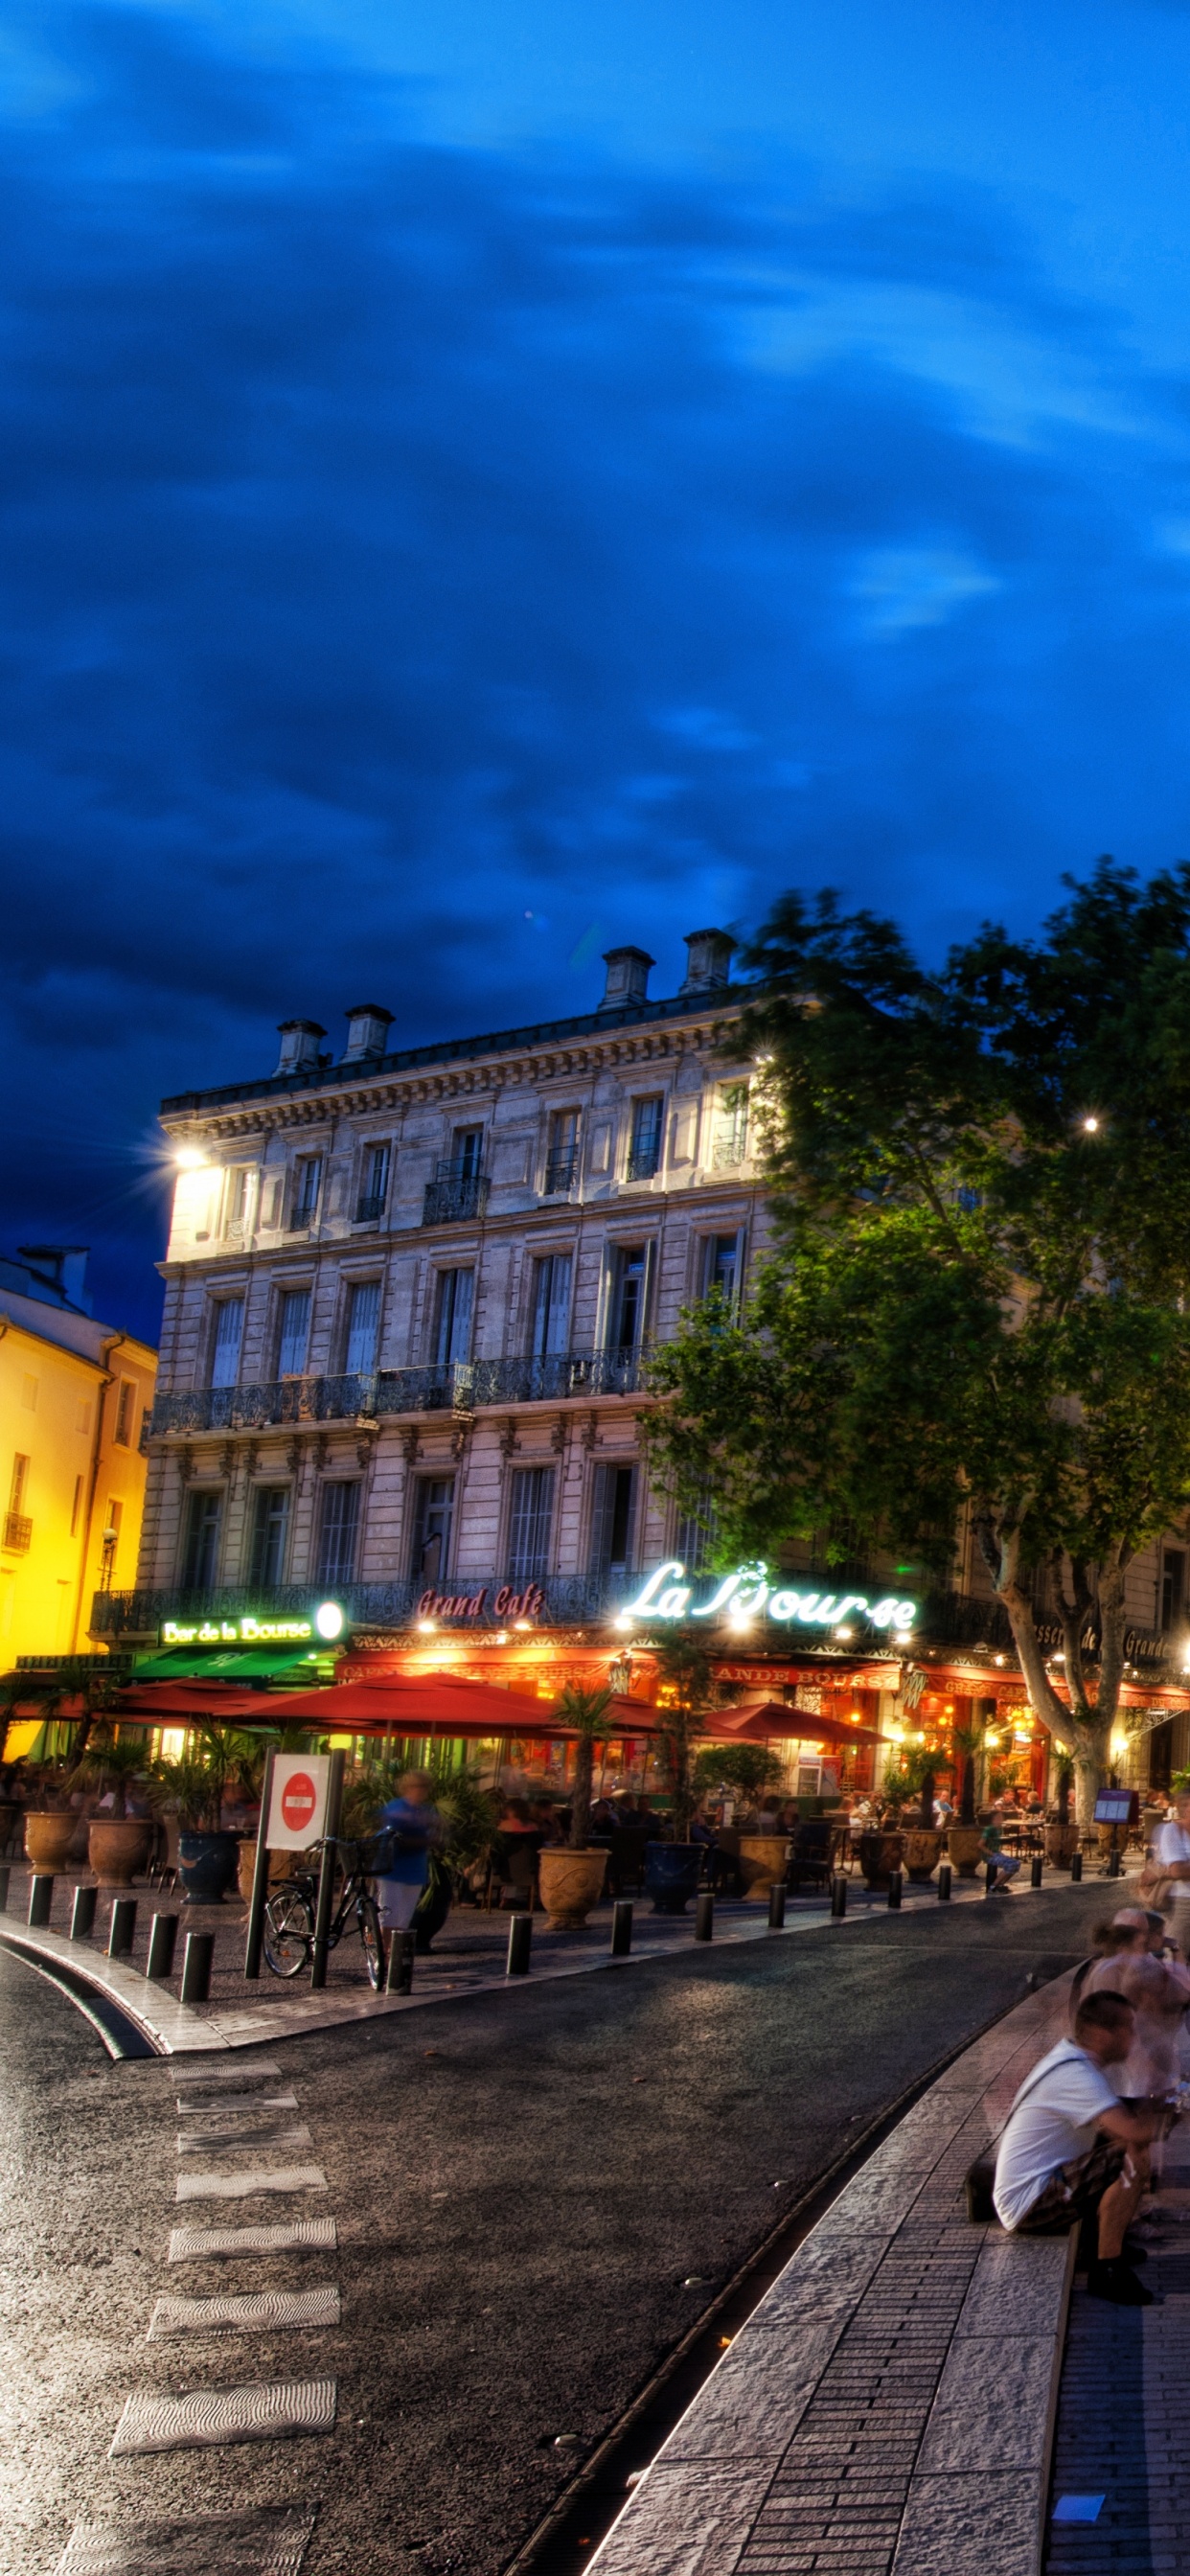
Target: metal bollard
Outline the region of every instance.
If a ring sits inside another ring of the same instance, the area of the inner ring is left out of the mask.
[[[1072,1855],[1070,1867],[1070,1874],[1073,1884],[1081,1881],[1083,1874],[1083,1853],[1079,1850]]]
[[[952,1864],[942,1863],[939,1867],[937,1893],[939,1902],[952,1902]]]
[[[985,1894],[989,1897],[995,1888],[998,1872],[994,1861],[990,1860],[986,1863],[985,1878]]]
[[[137,1899],[118,1897],[113,1900],[109,1928],[108,1956],[114,1958],[128,1956],[132,1951],[137,1912]]]
[[[93,1931],[99,1890],[96,1886],[81,1885],[76,1888],[74,1896],[70,1932],[70,1939],[76,1941],[86,1938]]]
[[[783,1882],[774,1882],[770,1888],[768,1923],[770,1929],[780,1929],[784,1927],[786,1906],[786,1888]]]
[[[384,1991],[391,1994],[407,1995],[412,1993],[415,1937],[410,1931],[394,1930],[391,1935]]]
[[[889,1909],[899,1910],[902,1904],[903,1882],[903,1875],[900,1869],[894,1868],[890,1874],[887,1901]]]
[[[54,1880],[53,1874],[35,1874],[31,1879],[28,1916],[28,1925],[32,1928],[45,1928],[50,1922]]]
[[[617,1957],[628,1955],[632,1951],[633,1907],[629,1900],[616,1900],[613,1906],[611,1955]]]
[[[532,1913],[519,1911],[512,1914],[510,1919],[506,1975],[525,1975],[529,1974],[532,1932]]]
[[[209,2000],[214,1944],[214,1933],[187,1933],[184,1955],[181,1999],[184,2004],[196,2004]]]
[[[1121,1856],[1118,1848],[1113,1847],[1109,1854],[1106,1873],[1109,1878],[1118,1878],[1121,1873]]]
[[[714,1913],[714,1897],[711,1891],[705,1890],[696,1894],[695,1911],[694,1938],[699,1941],[710,1942],[713,1937]]]
[[[847,1878],[841,1874],[836,1874],[832,1881],[831,1902],[831,1920],[841,1920],[845,1918],[847,1909]]]
[[[9,1864],[0,1865],[0,1913],[7,1911],[9,1891],[10,1873]]]
[[[148,1979],[167,1979],[173,1966],[179,1919],[176,1914],[155,1913],[152,1920],[148,1957],[145,1974]]]
[[[1031,1888],[1041,1889],[1043,1881],[1043,1858],[1039,1855],[1033,1855],[1031,1862]]]

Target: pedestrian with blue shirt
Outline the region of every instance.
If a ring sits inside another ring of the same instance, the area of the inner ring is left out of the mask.
[[[413,1770],[400,1776],[396,1796],[383,1807],[377,1822],[382,1854],[376,1876],[376,1893],[382,1927],[389,1932],[406,1932],[429,1879],[431,1849],[443,1839],[442,1821],[432,1799],[432,1778],[428,1772]]]

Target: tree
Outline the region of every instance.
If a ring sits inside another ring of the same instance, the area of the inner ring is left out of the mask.
[[[723,1546],[761,1556],[789,1538],[853,1531],[910,1559],[900,1575],[946,1568],[966,1517],[1008,1619],[1029,1698],[1057,1744],[1074,1759],[1082,1820],[1104,1775],[1124,1675],[1125,1579],[1131,1559],[1179,1521],[1190,1503],[1190,866],[1160,873],[1147,884],[1105,859],[1030,942],[988,925],[935,972],[917,962],[892,922],[841,911],[834,896],[783,898],[749,957],[763,979],[743,1026],[758,1064],[777,1244],[741,1319],[715,1299],[692,1313],[652,1367],[652,1386],[667,1400],[644,1426],[656,1476],[697,1512],[709,1488]],[[1065,1698],[1048,1666],[1034,1605],[1038,1583],[1048,1587],[1064,1645]]]
[[[699,1794],[721,1787],[733,1789],[748,1797],[756,1797],[766,1789],[777,1787],[783,1776],[780,1759],[763,1744],[743,1743],[709,1746],[697,1755],[693,1769],[694,1787]]]
[[[594,1747],[597,1741],[606,1740],[609,1730],[605,1721],[612,1694],[607,1686],[590,1691],[577,1685],[568,1685],[562,1692],[558,1705],[558,1716],[576,1732],[574,1777],[570,1801],[569,1849],[585,1850],[588,1845],[592,1796]]]
[[[663,1770],[672,1800],[674,1836],[676,1843],[687,1841],[695,1800],[691,1772],[693,1746],[702,1729],[703,1714],[716,1697],[710,1656],[701,1644],[678,1637],[666,1641],[655,1650],[660,1679],[666,1690],[666,1702],[657,1706],[656,1717],[660,1734]]]

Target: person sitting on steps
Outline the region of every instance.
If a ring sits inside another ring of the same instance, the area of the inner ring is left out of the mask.
[[[1072,2039],[1063,2039],[1043,2058],[1018,2091],[998,2144],[993,2195],[996,2212],[1007,2231],[1024,2234],[1064,2234],[1077,2219],[1096,2221],[1097,2251],[1087,2270],[1089,2292],[1120,2306],[1152,2305],[1152,2295],[1137,2278],[1125,2248],[1126,2233],[1140,2205],[1141,2177],[1132,2151],[1145,2148],[1161,2124],[1158,2112],[1126,2109],[1109,2081],[1109,2069],[1126,2061],[1135,2044],[1136,2018],[1132,2005],[1119,1993],[1098,1990],[1077,2008]]]

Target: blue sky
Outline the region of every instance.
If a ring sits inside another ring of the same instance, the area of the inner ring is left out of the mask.
[[[91,1240],[104,1313],[151,1327],[162,1214],[152,1115],[160,1094],[271,1070],[278,1018],[314,1015],[339,1043],[347,1004],[385,1001],[401,1043],[591,1007],[609,940],[647,945],[659,993],[680,980],[682,931],[713,920],[752,927],[782,886],[829,884],[896,913],[931,954],[991,913],[1028,928],[1102,849],[1144,869],[1190,853],[1186,746],[1190,625],[1190,9],[1109,1],[992,9],[791,0],[603,0],[599,9],[534,0],[309,0],[286,8],[245,5],[16,8],[0,24],[4,260],[2,796],[6,900],[0,988],[8,1071],[3,1238]]]

